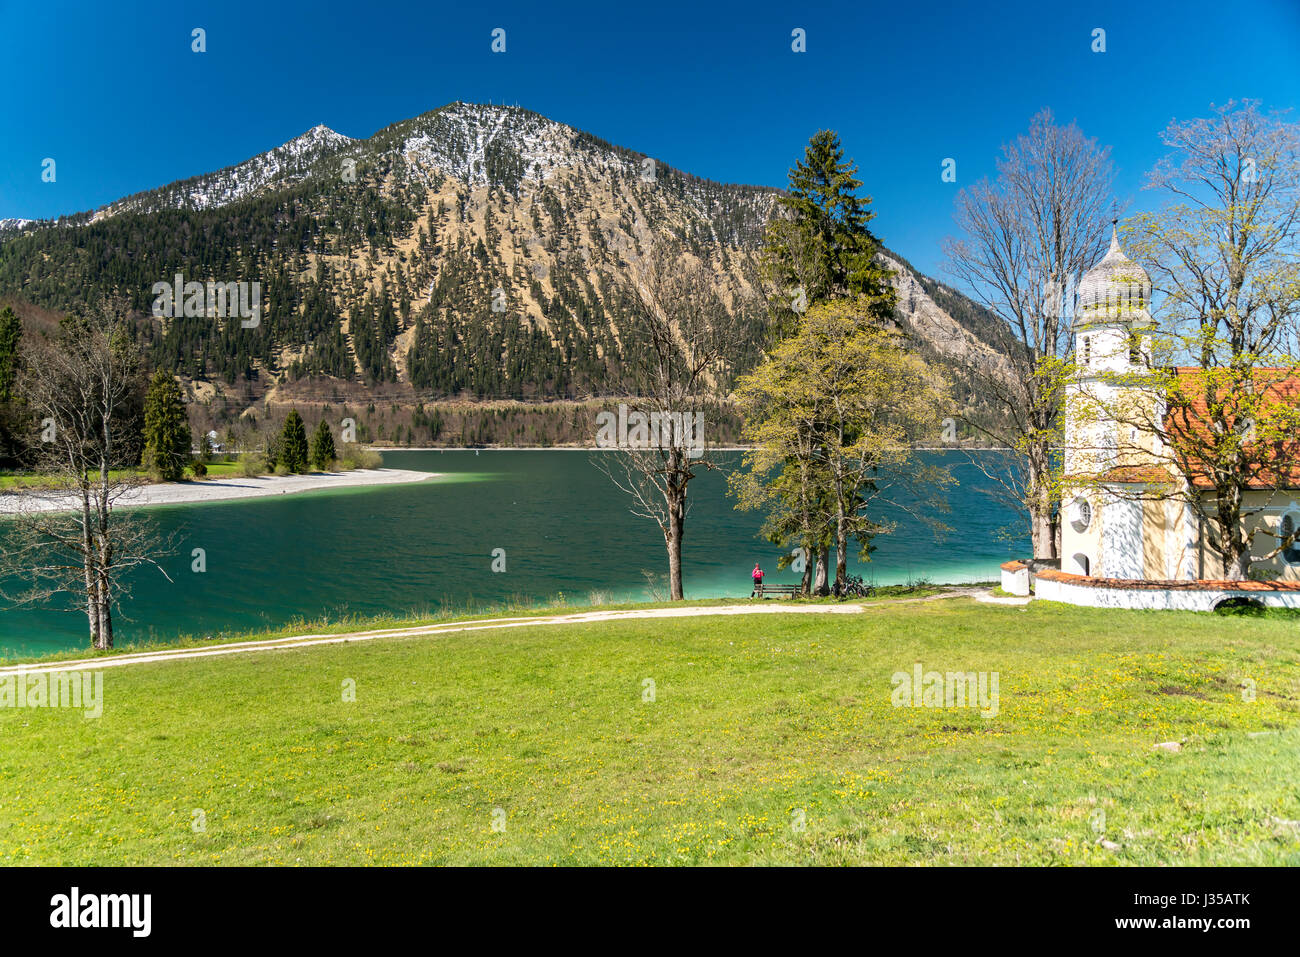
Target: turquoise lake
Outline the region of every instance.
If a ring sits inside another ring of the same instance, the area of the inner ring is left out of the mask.
[[[558,450],[536,451],[394,451],[384,455],[386,466],[440,473],[427,482],[148,510],[164,531],[177,531],[183,545],[164,564],[172,583],[154,568],[132,576],[133,594],[116,618],[116,644],[253,630],[301,619],[487,606],[511,600],[563,599],[586,604],[596,592],[607,601],[651,598],[643,568],[662,582],[668,563],[658,526],[629,514],[627,500],[593,463],[593,457],[617,453]],[[869,564],[852,563],[856,573],[880,585],[926,578],[937,583],[996,580],[999,563],[1024,553],[1026,545],[999,536],[1015,517],[979,490],[989,482],[961,453],[938,453],[960,483],[947,494],[952,512],[942,518],[953,529],[941,539],[906,514],[895,514],[899,529],[878,542]],[[692,481],[684,550],[686,598],[749,596],[749,570],[759,560],[773,583],[798,581],[794,571],[775,571],[781,550],[755,537],[762,517],[733,509],[722,474],[710,471]],[[38,654],[88,645],[84,615],[61,607],[0,610],[0,656]],[[194,574],[190,556],[195,547],[206,551],[207,571]],[[505,550],[506,572],[493,572],[493,550]],[[722,458],[738,466],[739,452]]]

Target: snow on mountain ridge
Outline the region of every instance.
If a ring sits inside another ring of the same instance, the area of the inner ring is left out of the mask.
[[[586,173],[640,180],[648,169],[659,177],[670,172],[663,164],[645,167],[647,157],[635,151],[620,149],[572,127],[521,108],[456,102],[378,131],[366,140],[347,137],[321,124],[275,148],[229,167],[124,197],[94,211],[89,222],[126,212],[145,213],[174,209],[202,210],[225,206],[271,188],[294,185],[314,173],[326,171],[319,164],[346,154],[361,164],[366,158],[396,160],[396,171],[405,179],[430,185],[430,174],[448,175],[475,189],[503,179],[529,184],[545,182],[561,170],[581,166]],[[686,175],[679,193],[702,215],[709,216],[733,201],[719,192],[728,187]],[[756,204],[766,209],[774,192],[762,191]]]
[[[524,111],[501,107],[484,107],[472,104],[456,103],[413,120],[417,129],[401,143],[396,152],[417,169],[435,169],[474,187],[487,185],[489,178],[487,166],[489,149],[494,145],[512,150],[522,160],[524,179],[548,179],[557,169],[572,165],[573,154],[578,148],[577,131],[560,123]]]
[[[318,161],[357,142],[322,125],[317,126],[271,150],[216,172],[193,177],[149,191],[128,196],[96,211],[90,222],[124,212],[150,212],[166,208],[205,209],[231,204],[275,183],[292,183],[306,176]]]
[[[549,181],[558,171],[580,167],[586,176],[614,177],[648,184],[668,176],[680,178],[676,192],[696,213],[709,219],[738,202],[749,205],[764,218],[770,213],[777,191],[761,187],[731,186],[681,173],[643,153],[615,146],[568,125],[517,107],[457,102],[397,125],[403,135],[399,143],[383,150],[382,131],[369,141],[385,152],[394,152],[406,162],[407,175],[428,181],[427,171],[434,170],[465,183],[472,189],[488,185],[493,178],[488,155],[495,148],[498,180],[503,166],[511,166],[521,182],[528,184]]]

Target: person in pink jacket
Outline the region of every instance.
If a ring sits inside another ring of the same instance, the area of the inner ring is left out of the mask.
[[[760,593],[763,581],[763,572],[757,561],[751,574],[754,588],[750,598],[753,598]]]

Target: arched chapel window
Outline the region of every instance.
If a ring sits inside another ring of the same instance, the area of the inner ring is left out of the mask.
[[[1287,512],[1281,518],[1278,537],[1280,543],[1295,534],[1300,520],[1300,513],[1292,512]],[[1284,560],[1291,564],[1300,564],[1300,539],[1288,546],[1284,547],[1281,554]]]

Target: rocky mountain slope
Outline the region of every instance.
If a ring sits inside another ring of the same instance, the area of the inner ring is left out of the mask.
[[[740,372],[759,358],[767,330],[755,256],[777,191],[703,180],[524,109],[457,103],[383,129],[368,139],[351,139],[320,125],[276,149],[229,168],[121,199],[104,208],[0,234],[0,294],[50,308],[66,308],[91,296],[121,294],[148,316],[157,282],[259,282],[262,308],[256,327],[208,315],[144,320],[139,333],[152,361],[185,375],[196,398],[213,406],[217,424],[266,400],[386,402],[407,406],[440,400],[571,400],[628,393],[636,343],[623,334],[649,278],[670,268],[705,274],[738,329],[733,365]],[[927,353],[950,364],[957,379],[971,363],[998,367],[989,314],[887,253],[899,292],[900,320]]]
[[[356,141],[319,125],[283,145],[237,165],[216,172],[179,181],[155,190],[126,197],[94,212],[89,221],[95,222],[107,217],[127,213],[148,213],[168,209],[200,210],[228,205],[264,190],[287,186],[306,178],[319,163]]]

